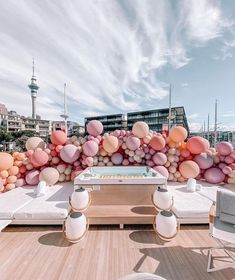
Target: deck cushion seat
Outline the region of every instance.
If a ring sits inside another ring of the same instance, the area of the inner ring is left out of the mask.
[[[19,220],[57,220],[66,219],[68,212],[68,201],[69,197],[73,191],[73,186],[74,185],[70,184],[65,186],[57,185],[50,187],[48,191],[45,196],[38,197],[14,213],[14,219]]]
[[[29,203],[34,199],[32,195],[34,187],[29,187],[25,186],[27,187],[22,187],[16,188],[8,192],[0,194],[0,218],[1,220],[8,219],[12,219],[15,212]]]
[[[174,205],[172,209],[175,214],[178,218],[208,218],[209,220],[209,213],[211,206],[213,202],[212,201],[196,192],[188,192],[186,186],[178,185],[176,186],[170,186],[169,189],[173,193],[174,199]]]

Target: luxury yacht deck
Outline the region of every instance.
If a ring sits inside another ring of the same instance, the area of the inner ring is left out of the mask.
[[[230,280],[235,279],[235,268],[230,268],[217,272],[207,273],[207,252],[210,247],[216,245],[214,240],[209,235],[208,226],[202,226],[198,225],[190,226],[183,225],[177,236],[169,242],[164,242],[158,238],[150,226],[127,226],[122,230],[115,226],[91,226],[86,237],[78,244],[71,245],[63,237],[60,226],[11,226],[6,228],[0,235],[0,270],[1,280],[22,279],[46,279],[109,280],[116,280],[125,275],[135,272],[150,272],[161,276],[169,280],[197,279],[198,280],[214,279],[221,280]],[[227,258],[223,258],[217,264],[223,262],[231,260]],[[225,256],[223,252],[214,252],[220,256]]]

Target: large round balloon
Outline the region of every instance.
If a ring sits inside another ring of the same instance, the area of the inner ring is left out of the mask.
[[[166,167],[162,166],[157,166],[153,167],[154,170],[160,173],[160,174],[168,179],[169,175],[169,173]]]
[[[60,156],[63,161],[67,163],[72,163],[74,162],[79,158],[80,154],[79,150],[78,149],[75,145],[71,144],[68,144],[66,145],[62,148],[60,152]]]
[[[96,137],[102,133],[103,131],[103,125],[100,121],[96,120],[93,120],[89,122],[86,127],[87,128],[87,132],[91,135]]]
[[[147,136],[149,132],[149,129],[148,124],[142,121],[139,121],[134,124],[132,129],[132,133],[139,138],[143,138]]]
[[[164,153],[160,152],[157,152],[153,157],[152,159],[155,164],[158,165],[164,165],[167,161],[167,157]]]
[[[66,143],[67,137],[65,132],[61,130],[56,130],[58,131],[53,131],[50,137],[51,141],[54,145],[64,145]]]
[[[228,142],[222,141],[224,142],[221,142],[216,145],[216,149],[220,155],[224,156],[228,156],[229,154],[233,152],[233,146]]]
[[[140,146],[141,143],[139,138],[138,138],[134,136],[128,136],[127,140],[126,141],[126,145],[128,149],[133,151],[137,150]]]
[[[109,153],[113,153],[117,151],[119,147],[119,145],[118,138],[114,136],[110,135],[108,135],[104,138],[103,143],[103,148]]]
[[[187,160],[183,162],[179,165],[179,170],[183,177],[188,178],[194,178],[198,176],[200,172],[200,169],[197,163],[193,161],[189,160]]]
[[[221,171],[221,169],[214,167],[213,168],[207,169],[204,174],[204,177],[207,182],[215,184],[221,183],[223,182],[225,178],[225,174]]]
[[[187,149],[193,154],[199,154],[205,152],[209,149],[209,143],[206,139],[199,136],[194,136],[189,139],[186,144]]]
[[[25,179],[27,184],[30,185],[37,185],[39,182],[39,171],[37,170],[33,170],[31,171],[26,175]]]
[[[44,169],[40,172],[39,176],[39,180],[41,181],[45,181],[47,184],[48,185],[53,185],[57,183],[59,179],[59,173],[57,169],[52,167],[48,167]]]
[[[188,133],[186,129],[184,127],[180,126],[176,126],[176,127],[171,128],[169,132],[169,135],[170,139],[177,143],[182,142],[187,138]]]
[[[39,137],[30,137],[26,142],[26,147],[27,151],[32,150],[36,150],[34,149],[39,148],[44,149],[45,147],[45,142]]]
[[[111,160],[113,164],[117,165],[121,165],[122,161],[123,161],[123,157],[122,154],[118,153],[114,153],[111,157]]]
[[[98,152],[99,151],[99,147],[96,141],[92,140],[88,140],[90,141],[85,142],[82,147],[83,148],[83,152],[87,157],[91,157],[95,156]]]
[[[5,152],[0,152],[0,171],[9,169],[9,168],[13,166],[14,159],[13,158],[11,155]]]
[[[44,151],[38,148],[34,151],[34,152],[31,158],[31,162],[35,167],[39,167],[44,165],[48,162],[49,158],[48,154]]]
[[[213,164],[213,157],[210,155],[206,153],[203,153],[199,154],[194,157],[194,161],[198,164],[201,169],[206,169],[210,168]]]
[[[164,148],[166,143],[164,138],[162,137],[164,136],[159,135],[155,135],[150,141],[150,143],[149,143],[151,147],[152,148],[157,151],[159,151]]]

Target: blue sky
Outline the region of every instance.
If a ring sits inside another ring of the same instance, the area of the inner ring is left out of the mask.
[[[168,107],[168,82],[172,83],[172,106],[185,106],[191,129],[198,131],[209,113],[213,122],[214,101],[218,98],[219,126],[223,130],[235,128],[235,1],[231,0],[218,1],[200,0],[121,0],[117,1],[111,0],[72,0],[68,1],[56,0],[31,0],[9,1],[0,0],[0,102],[5,104],[10,109],[25,115],[31,115],[31,103],[30,94],[27,88],[32,73],[31,64],[34,55],[36,63],[36,74],[40,88],[37,100],[37,113],[46,119],[59,119],[63,105],[63,82],[67,83],[69,119],[82,123],[85,116]]]

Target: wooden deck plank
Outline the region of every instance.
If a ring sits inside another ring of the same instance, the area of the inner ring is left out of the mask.
[[[230,280],[235,279],[235,269],[231,268],[221,271],[209,274],[206,272],[207,260],[207,249],[211,246],[215,245],[215,241],[209,237],[207,226],[183,226],[176,238],[169,242],[161,241],[155,234],[150,226],[129,227],[123,230],[119,230],[117,226],[111,226],[91,227],[86,238],[79,244],[72,245],[62,238],[61,227],[57,226],[32,227],[10,226],[0,233],[0,276],[1,280],[21,279],[19,280],[36,279],[51,280],[64,279],[68,280],[72,279],[85,280],[116,280],[120,277],[135,272],[148,272],[157,274],[169,280],[182,280],[187,279],[208,280],[212,279],[219,280]]]

